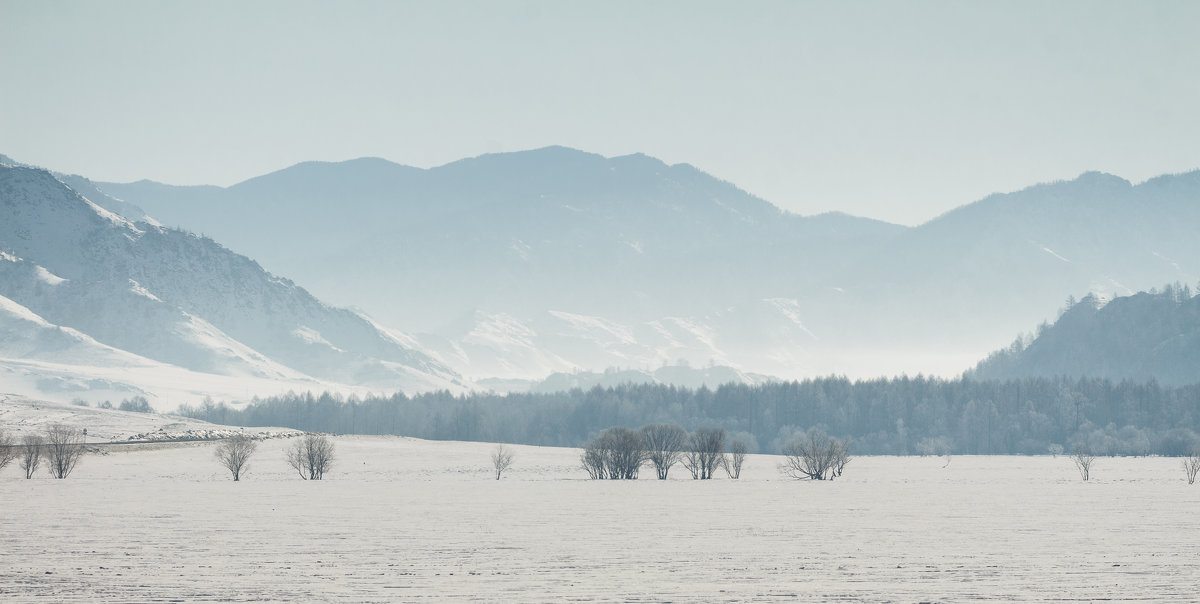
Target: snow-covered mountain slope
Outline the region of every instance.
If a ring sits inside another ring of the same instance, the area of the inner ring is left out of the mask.
[[[193,371],[133,354],[104,344],[72,328],[55,325],[6,297],[0,296],[0,391],[36,394],[41,398],[63,402],[78,399],[96,402],[107,400],[114,403],[132,396],[146,396],[161,410],[180,403],[196,404],[208,397],[229,401],[276,394],[284,390],[332,390],[366,393],[368,389],[317,380],[268,361],[269,373],[229,371],[225,374]]]
[[[47,400],[0,392],[0,424],[19,440],[22,435],[30,433],[43,433],[51,424],[63,424],[88,430],[84,442],[91,443],[118,442],[131,440],[167,440],[171,438],[194,438],[217,437],[237,432],[266,436],[294,434],[296,430],[267,427],[245,428],[218,425],[186,417],[165,414],[168,410],[163,410],[159,413],[144,413],[100,408]]]
[[[0,251],[0,294],[54,325],[73,328],[106,345],[194,372],[261,379],[300,380],[311,378],[370,387],[412,390],[464,386],[456,373],[355,312],[327,306],[290,281],[273,276],[251,260],[227,250],[210,239],[146,223],[135,224],[89,201],[44,170],[0,165]]]

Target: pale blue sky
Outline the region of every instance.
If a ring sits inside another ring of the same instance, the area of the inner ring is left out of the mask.
[[[371,155],[424,168],[491,151],[510,151],[560,144],[608,155],[644,152],[671,163],[687,162],[797,213],[839,211],[913,224],[990,193],[1101,169],[1137,181],[1162,173],[1200,168],[1200,2],[658,2],[22,2],[0,0],[0,151],[18,160],[105,180],[227,185],[304,160],[339,160]]]

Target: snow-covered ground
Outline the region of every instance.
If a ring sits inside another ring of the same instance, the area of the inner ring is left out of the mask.
[[[263,440],[243,481],[234,484],[213,458],[213,442],[114,447],[85,457],[68,480],[23,479],[13,466],[0,473],[0,601],[496,601],[999,601],[1120,599],[1193,602],[1200,591],[1200,485],[1187,485],[1176,458],[1098,458],[1088,483],[1083,483],[1067,457],[984,457],[926,458],[858,457],[836,482],[797,482],[780,476],[772,456],[750,456],[741,480],[692,481],[677,467],[671,481],[589,481],[577,466],[577,450],[516,446],[515,466],[498,482],[491,477],[489,455],[495,445],[384,437],[336,437],[337,462],[324,482],[302,482],[282,460],[288,439]],[[148,426],[122,427],[123,417],[97,413],[79,418],[118,438]],[[0,405],[33,427],[34,412],[9,402]]]

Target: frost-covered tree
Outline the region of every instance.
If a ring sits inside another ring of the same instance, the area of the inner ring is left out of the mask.
[[[334,443],[326,434],[306,433],[298,439],[286,453],[286,459],[289,465],[296,470],[302,479],[309,480],[321,480],[334,461]]]
[[[242,433],[221,441],[216,448],[215,455],[224,468],[230,471],[234,481],[239,481],[241,476],[248,468],[248,462],[257,449],[257,442]]]
[[[506,448],[503,444],[499,444],[493,452],[491,458],[496,476],[496,480],[500,480],[502,473],[508,469],[514,463],[515,453],[510,449]]]
[[[640,466],[646,461],[646,450],[642,433],[625,427],[611,427],[587,444],[581,457],[581,463],[592,479],[637,479]]]
[[[819,430],[814,429],[794,440],[782,449],[785,461],[781,468],[785,475],[798,479],[829,480],[840,476],[849,460],[849,445],[841,440],[831,437]]]
[[[79,428],[57,423],[47,426],[44,449],[44,453],[49,470],[55,479],[64,479],[69,476],[80,459],[85,452],[82,434]]]
[[[674,464],[678,463],[682,452],[688,440],[688,433],[680,426],[668,424],[651,424],[642,427],[641,431],[648,460],[654,465],[658,479],[663,480],[667,479],[669,471]]]

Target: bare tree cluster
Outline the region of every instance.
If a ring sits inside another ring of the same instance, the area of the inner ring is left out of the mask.
[[[62,424],[52,424],[47,428],[43,453],[45,456],[49,471],[54,478],[61,479],[68,477],[84,453],[83,436],[79,428]]]
[[[820,430],[813,429],[806,434],[794,440],[783,449],[785,460],[781,468],[786,475],[796,479],[829,480],[841,476],[844,467],[850,461],[849,445],[845,442],[829,436]]]
[[[1183,465],[1187,478],[1189,484],[1194,484],[1198,473],[1200,473],[1200,446],[1192,448],[1188,456],[1183,459]]]
[[[301,478],[308,480],[321,480],[334,461],[334,446],[332,440],[324,434],[306,433],[301,437],[288,449],[286,457],[289,465],[297,471]]]
[[[515,458],[515,454],[512,450],[507,448],[503,444],[499,444],[495,449],[491,457],[496,476],[496,480],[500,480],[502,473],[508,469],[513,463]]]
[[[215,454],[221,465],[231,472],[234,481],[239,481],[241,476],[248,468],[249,459],[257,449],[257,443],[246,435],[239,434],[222,441],[216,448]]]
[[[669,471],[680,459],[683,450],[688,441],[689,435],[682,427],[670,424],[650,424],[641,428],[648,461],[655,467],[657,478],[661,480],[667,479]]]
[[[724,451],[725,431],[721,428],[702,428],[697,430],[691,435],[687,449],[683,455],[682,463],[690,472],[693,479],[712,479],[717,468],[722,466],[725,458]]]
[[[26,479],[31,479],[40,466],[43,456],[43,447],[46,441],[42,435],[34,433],[28,433],[24,435],[19,444],[11,433],[0,429],[0,470],[16,460]],[[64,465],[65,473],[58,478],[66,477],[76,460]],[[82,453],[82,446],[79,451]]]
[[[622,427],[613,427],[605,431],[586,445],[581,456],[581,463],[592,479],[637,479],[640,467],[647,460],[645,442],[641,432]]]
[[[666,480],[673,465],[680,463],[698,480],[711,479],[719,468],[724,468],[731,478],[738,478],[749,449],[742,441],[734,441],[727,456],[725,450],[725,431],[721,428],[701,428],[690,434],[680,426],[668,424],[649,424],[636,431],[621,427],[610,428],[585,445],[580,458],[581,464],[592,479],[636,479],[641,465],[653,465],[657,479]]]

